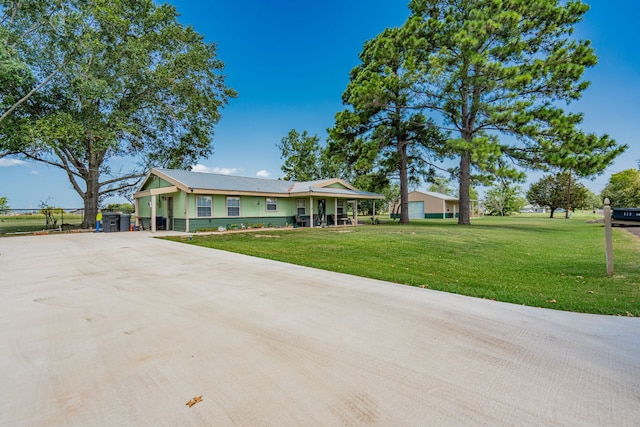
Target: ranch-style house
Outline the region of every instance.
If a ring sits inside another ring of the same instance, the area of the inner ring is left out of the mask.
[[[216,230],[221,227],[238,226],[242,227],[260,224],[279,227],[289,225],[310,227],[355,224],[358,200],[385,200],[383,195],[359,190],[342,179],[328,179],[305,182],[297,182],[167,169],[152,168],[134,195],[136,225],[153,231],[160,229],[193,232],[200,230]]]

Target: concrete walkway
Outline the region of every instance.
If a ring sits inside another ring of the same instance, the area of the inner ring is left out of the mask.
[[[0,238],[0,426],[180,426],[356,426],[495,425],[542,426],[637,426],[640,419],[640,319],[576,314],[493,302],[322,271],[150,238],[150,232]],[[187,401],[201,395],[202,401],[189,408]]]

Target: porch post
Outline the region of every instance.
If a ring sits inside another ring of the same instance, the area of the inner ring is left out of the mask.
[[[189,194],[185,192],[185,232],[189,232],[190,231],[189,210]],[[212,200],[212,209],[213,207],[213,198]]]
[[[353,214],[354,216],[354,220],[353,224],[356,225],[357,225],[358,206],[358,199],[354,199],[354,210]]]
[[[446,219],[446,202],[443,198],[442,205],[443,203],[442,208],[443,212],[442,214],[442,218],[445,219]]]
[[[309,199],[310,203],[310,228],[313,228],[314,226],[313,209],[313,199],[310,195]]]
[[[334,200],[334,226],[337,226],[338,224],[338,214],[337,203],[338,199],[337,196]]]
[[[139,226],[139,200],[140,199],[136,198],[134,200],[134,212],[135,224],[134,224],[136,227]]]
[[[157,195],[153,194],[151,196],[151,232],[154,233],[156,232],[156,199]]]

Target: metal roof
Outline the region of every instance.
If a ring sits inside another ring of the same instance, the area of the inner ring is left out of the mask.
[[[273,193],[288,192],[292,183],[287,181],[237,176],[170,169],[157,169],[157,171],[166,176],[172,178],[185,187],[192,189],[203,189],[250,192]]]
[[[337,179],[329,179],[299,182],[218,174],[172,169],[157,169],[153,168],[138,191],[141,191],[152,175],[156,175],[187,191],[200,190],[209,190],[217,192],[224,192],[261,193],[290,195],[316,193],[339,195],[347,197],[372,198],[385,198],[380,194],[357,190],[345,181]],[[344,188],[328,187],[328,185],[339,183]]]
[[[456,197],[451,196],[437,192],[415,190],[414,192],[423,194],[428,195],[442,200],[455,201],[460,200]]]

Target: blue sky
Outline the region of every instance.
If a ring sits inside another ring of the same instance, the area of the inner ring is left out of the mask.
[[[227,84],[240,94],[222,112],[223,117],[215,129],[214,154],[196,164],[196,170],[275,178],[282,177],[280,153],[276,145],[292,128],[318,135],[324,142],[327,128],[333,125],[335,113],[343,109],[341,96],[348,82],[349,71],[359,63],[358,55],[364,43],[387,27],[399,26],[408,18],[407,0],[326,0],[319,2],[268,0],[170,0],[181,15],[180,21],[193,27],[209,41],[218,43],[218,56],[226,65]],[[585,113],[583,129],[600,134],[606,133],[631,147],[602,175],[584,183],[596,193],[601,191],[612,173],[637,166],[640,155],[640,49],[637,44],[640,39],[640,0],[586,0],[592,8],[576,29],[576,36],[591,39],[600,63],[586,72],[585,78],[593,83],[581,100],[570,105],[569,109]],[[50,204],[65,207],[82,207],[82,200],[71,187],[64,171],[42,165],[0,159],[0,196],[7,196],[12,208],[29,208],[48,198]],[[540,174],[530,174],[532,182],[539,178]]]

